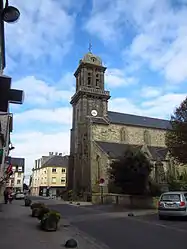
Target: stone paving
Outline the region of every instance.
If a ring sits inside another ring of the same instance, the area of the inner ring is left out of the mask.
[[[69,226],[62,217],[59,229],[57,232],[45,232],[40,230],[38,226],[40,222],[35,218],[30,217],[31,211],[29,207],[25,207],[23,201],[13,201],[12,204],[3,205],[2,212],[0,212],[0,248],[5,249],[26,249],[52,249],[63,248],[66,240],[72,238],[76,239],[78,242],[78,248],[85,249],[89,248],[90,249],[108,249],[104,244],[99,244],[91,237],[86,234],[81,232],[77,229],[72,226]],[[63,226],[67,224],[68,226]]]

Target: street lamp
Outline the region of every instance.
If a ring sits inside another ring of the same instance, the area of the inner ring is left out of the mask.
[[[18,9],[12,6],[9,6],[5,7],[2,13],[2,17],[3,21],[8,22],[6,23],[11,23],[15,22],[19,19],[20,15],[20,13]]]
[[[5,41],[4,26],[4,22],[10,23],[14,23],[15,22],[19,19],[20,15],[20,11],[15,7],[13,6],[9,6],[9,2],[10,1],[6,0],[5,4],[5,8],[4,5],[4,0],[0,0],[0,65],[1,75],[6,65],[5,58]]]

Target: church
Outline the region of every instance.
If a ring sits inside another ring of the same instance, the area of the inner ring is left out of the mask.
[[[164,182],[164,172],[169,169],[173,169],[172,161],[169,158],[169,154],[165,144],[165,136],[166,130],[170,128],[170,122],[166,120],[115,112],[108,110],[108,102],[110,98],[110,92],[105,89],[105,75],[106,67],[103,66],[101,58],[89,52],[80,60],[77,70],[73,73],[76,79],[76,91],[71,100],[73,112],[70,147],[69,174],[69,189],[77,189],[88,192],[97,192],[99,189],[99,180],[102,178],[105,182],[105,191],[107,191],[108,179],[107,170],[110,165],[111,161],[123,155],[126,149],[130,148],[144,152],[154,165],[153,177],[156,177],[156,170],[161,168],[160,180]]]

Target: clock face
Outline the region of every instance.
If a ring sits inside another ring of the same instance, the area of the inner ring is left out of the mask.
[[[97,111],[96,110],[92,110],[91,113],[91,115],[95,117],[96,115],[97,117]]]

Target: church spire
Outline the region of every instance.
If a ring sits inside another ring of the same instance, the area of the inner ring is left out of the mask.
[[[88,50],[91,54],[92,52],[92,43],[90,41],[89,44]]]

